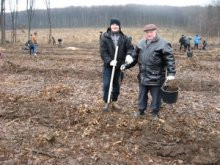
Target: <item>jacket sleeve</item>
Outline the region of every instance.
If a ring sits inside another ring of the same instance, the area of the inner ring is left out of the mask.
[[[132,44],[131,39],[132,41],[131,37],[126,37],[126,50],[127,50],[126,54],[128,55],[132,55],[134,51],[134,46]]]
[[[176,72],[175,65],[175,59],[173,54],[173,50],[170,43],[166,43],[163,50],[163,60],[165,61],[165,65],[167,69],[167,75],[172,75],[174,76]]]
[[[133,67],[137,64],[138,60],[139,52],[140,52],[140,48],[137,46],[136,46],[131,56],[132,56],[132,57],[134,61],[130,64],[126,66],[126,69],[129,69]]]
[[[109,64],[111,61],[112,60],[108,51],[107,45],[106,41],[104,37],[101,37],[100,44],[100,53],[101,57],[104,62],[104,63]]]

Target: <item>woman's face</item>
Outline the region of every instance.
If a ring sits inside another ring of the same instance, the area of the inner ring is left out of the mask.
[[[114,32],[118,32],[119,30],[119,26],[117,24],[113,24],[109,27],[111,27],[111,31]]]

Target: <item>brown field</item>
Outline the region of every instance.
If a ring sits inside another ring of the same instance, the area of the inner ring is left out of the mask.
[[[54,38],[63,38],[64,42],[62,47],[47,44],[47,30],[37,30],[39,37],[39,54],[36,58],[28,55],[28,51],[22,49],[27,33],[18,32],[19,43],[14,45],[8,44],[0,48],[0,154],[0,164],[36,165],[47,164],[59,165],[92,164],[135,164],[139,165],[150,164],[220,164],[220,76],[220,43],[219,38],[207,38],[209,45],[207,51],[195,50],[193,58],[189,60],[184,52],[179,52],[177,43],[183,31],[164,29],[160,30],[161,35],[173,44],[177,67],[176,80],[180,89],[178,102],[172,105],[164,104],[161,110],[161,119],[157,122],[153,122],[149,113],[143,118],[139,119],[133,118],[133,112],[137,110],[138,83],[136,78],[138,71],[138,67],[126,71],[124,80],[121,89],[119,104],[124,107],[120,112],[114,111],[105,114],[101,113],[102,101],[102,63],[99,53],[99,31],[104,31],[104,28],[100,29],[53,29]],[[142,29],[124,29],[125,34],[132,36],[134,45],[143,36]],[[67,47],[74,47],[79,49],[73,50],[67,49]]]

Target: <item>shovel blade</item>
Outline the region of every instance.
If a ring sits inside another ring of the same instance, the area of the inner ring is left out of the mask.
[[[105,103],[104,107],[102,109],[103,112],[109,112],[109,103]]]

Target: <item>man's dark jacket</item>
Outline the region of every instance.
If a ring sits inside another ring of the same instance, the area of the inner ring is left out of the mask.
[[[111,30],[109,27],[106,32],[102,34],[102,35],[100,39],[100,51],[101,57],[104,62],[104,65],[110,67],[110,63],[114,58],[115,51],[115,47],[113,42],[111,38]],[[119,30],[119,34],[120,36],[118,42],[118,52],[116,69],[119,69],[122,64],[124,64],[126,55],[130,55],[133,53],[134,49],[134,48],[131,42],[131,39],[125,35],[120,31]]]
[[[175,61],[172,48],[170,44],[161,38],[157,36],[154,40],[147,44],[147,40],[143,39],[139,42],[135,48],[134,54],[132,56],[134,60],[134,61],[130,66],[126,67],[129,68],[133,67],[137,62],[139,65],[139,76],[138,74],[139,82],[143,85],[156,86],[160,86],[164,83],[165,79],[166,69],[167,67],[167,75],[171,75],[175,76],[176,71],[175,70]]]
[[[184,37],[186,36],[181,36],[180,40],[179,38],[179,43],[182,45],[186,44],[185,43],[185,38]]]

